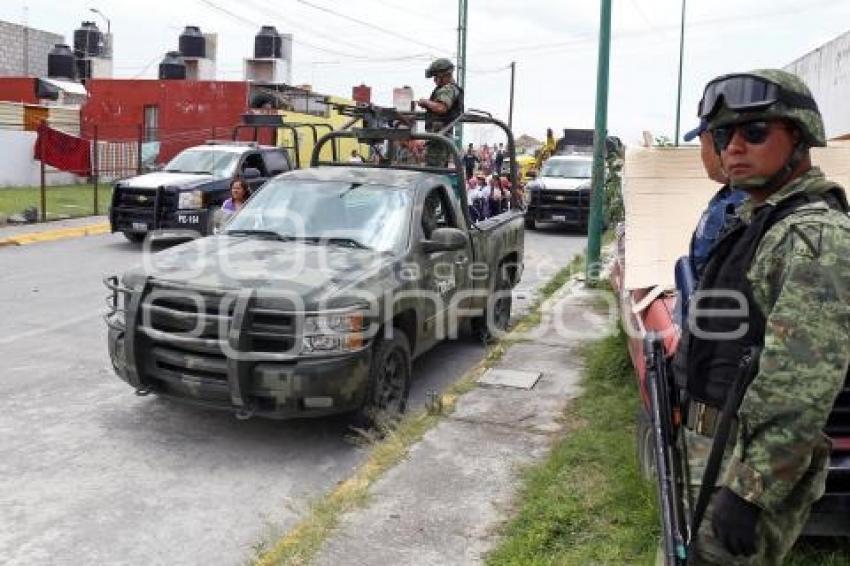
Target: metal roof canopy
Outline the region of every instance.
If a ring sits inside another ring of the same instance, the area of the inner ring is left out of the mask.
[[[76,82],[50,78],[38,78],[36,85],[36,95],[40,98],[50,98],[50,96],[42,96],[42,93],[48,93],[51,91],[60,91],[81,96],[89,96],[85,86]]]

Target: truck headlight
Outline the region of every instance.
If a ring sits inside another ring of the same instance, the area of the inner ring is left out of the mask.
[[[195,190],[188,192],[183,192],[179,193],[178,202],[178,209],[198,209],[203,207],[203,193],[199,190]]]
[[[364,313],[357,310],[340,314],[312,315],[306,317],[303,327],[302,354],[314,354],[357,351],[363,348],[366,342],[366,328]]]

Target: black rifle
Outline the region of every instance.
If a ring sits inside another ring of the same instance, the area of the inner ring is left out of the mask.
[[[716,480],[719,474],[724,453],[732,433],[734,421],[745,394],[749,386],[758,373],[761,350],[760,346],[750,346],[742,357],[739,364],[740,373],[725,401],[704,472],[703,479],[694,511],[690,528],[693,535],[688,548],[693,551],[699,529],[711,497],[715,490]]]
[[[654,334],[649,333],[645,338],[643,346],[646,370],[646,387],[649,398],[659,502],[662,525],[662,539],[665,565],[670,566],[687,564],[687,550],[688,530],[683,504],[683,496],[688,488],[683,469],[684,456],[680,441],[681,418],[674,418],[674,415],[681,415],[677,392],[670,379],[662,341]]]

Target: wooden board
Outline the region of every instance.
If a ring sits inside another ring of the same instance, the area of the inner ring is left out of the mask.
[[[708,202],[720,186],[706,177],[697,145],[675,148],[629,148],[626,153],[624,172],[625,235],[625,269],[624,288],[628,290],[659,286],[665,289],[675,289],[674,268],[676,260],[687,253],[692,232]],[[820,166],[829,178],[850,188],[850,142],[831,142],[828,148],[814,148],[812,155],[814,164]]]

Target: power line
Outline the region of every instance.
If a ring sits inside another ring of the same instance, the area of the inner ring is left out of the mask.
[[[394,63],[420,61],[431,61],[432,57],[427,54],[412,54],[414,55],[405,56],[382,58],[371,58],[363,60],[346,61],[338,60],[323,60],[309,61],[310,64],[325,64],[329,65],[336,64],[350,64],[367,63],[371,64]]]
[[[142,67],[141,70],[131,77],[132,80],[138,78],[146,72],[154,62],[158,60],[162,55],[158,55],[154,56],[151,60]]]
[[[508,70],[512,67],[509,65],[502,66],[491,68],[483,69],[467,68],[467,71],[473,74],[480,75],[499,73],[506,70]]]
[[[662,34],[669,37],[668,30],[659,30],[649,19],[637,1],[638,0],[630,0],[630,3],[636,12],[650,30],[657,33]]]
[[[362,46],[342,39],[337,36],[334,36],[304,25],[303,23],[296,24],[290,21],[279,12],[271,8],[271,2],[267,2],[261,3],[254,0],[246,0],[251,4],[259,7],[267,13],[266,15],[271,14],[275,19],[280,21],[292,29],[301,31],[304,30],[309,31],[311,34],[328,39],[338,44],[345,45],[356,48],[361,48]]]
[[[259,24],[254,21],[244,17],[216,4],[209,0],[199,0],[199,1],[216,10],[227,15],[232,18],[239,21],[244,24],[252,27],[253,28],[257,27]]]
[[[406,0],[404,8],[386,0],[372,0],[378,3],[396,10],[403,12],[408,15],[411,14],[415,15],[419,18],[423,18],[439,24],[443,28],[454,31],[457,29],[453,26],[445,26],[446,22],[438,20],[431,15],[425,12],[413,9],[410,6],[411,2],[407,1]]]
[[[198,0],[202,3],[213,9],[218,11],[241,23],[254,29],[262,25],[258,22],[247,18],[233,12],[228,9],[216,4],[210,0]],[[347,57],[353,57],[357,58],[357,56],[352,56],[343,52],[318,46],[302,40],[295,40],[293,37],[293,43],[307,47],[314,50],[329,53],[335,55]]]
[[[821,0],[813,5],[809,5],[804,8],[780,10],[763,14],[753,14],[726,16],[690,22],[687,26],[688,29],[710,27],[731,22],[746,23],[756,16],[761,19],[793,15],[810,11],[812,7],[824,4],[834,5],[834,0]],[[550,50],[596,43],[596,34],[583,33],[570,40],[524,45],[522,46],[490,49],[481,55],[501,54],[535,50]],[[679,23],[669,25],[655,26],[649,30],[643,29],[618,31],[612,34],[612,41],[623,39],[655,35],[659,32],[664,32],[678,29]]]
[[[261,2],[257,0],[246,0],[251,4],[259,7],[263,10],[271,14],[277,19],[286,24],[291,28],[301,31],[306,30],[313,34],[327,39],[336,44],[347,45],[356,49],[363,49],[364,45],[362,42],[358,43],[341,39],[338,34],[327,33],[305,25],[300,22],[295,23],[291,21],[279,11],[271,8],[271,2]],[[409,58],[433,58],[427,53],[414,53],[414,54],[392,57],[363,57],[364,60],[388,61],[401,60],[405,60]],[[373,49],[379,49],[376,45]]]
[[[293,38],[293,43],[302,46],[318,51],[341,57],[362,61],[382,61],[389,60],[386,58],[364,56],[356,55],[324,47],[299,39]],[[261,26],[259,22],[245,17],[234,12],[209,0],[197,0],[206,6],[224,14],[237,21],[245,25],[255,29]],[[413,54],[418,57],[423,54]]]
[[[423,46],[434,50],[438,53],[446,53],[446,49],[423,42],[419,41],[408,36],[380,26],[353,17],[313,3],[306,0],[296,0],[300,3],[315,9],[359,24],[368,28],[376,30],[403,40]]]

